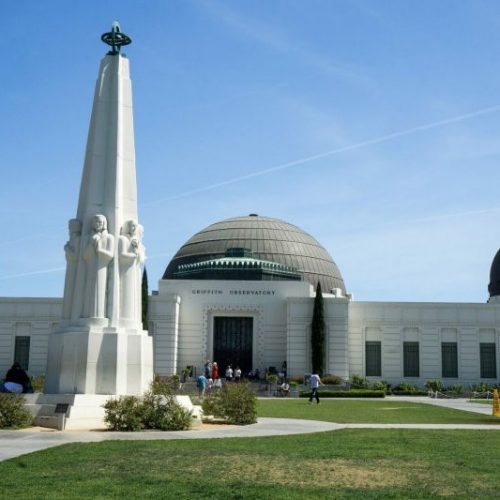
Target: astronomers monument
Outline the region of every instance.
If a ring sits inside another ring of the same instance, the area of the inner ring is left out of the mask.
[[[101,61],[96,85],[76,217],[69,221],[69,238],[64,248],[67,262],[61,323],[59,327],[49,338],[45,394],[98,394],[105,395],[142,394],[153,378],[152,338],[142,329],[141,298],[141,266],[145,258],[141,227],[138,223],[132,100],[128,58],[120,52],[121,46],[131,44],[131,39],[121,31],[116,21],[111,32],[102,35],[102,40],[112,48]]]
[[[93,428],[102,422],[102,404],[113,395],[142,394],[155,373],[162,376],[201,372],[206,359],[217,360],[222,368],[230,364],[239,365],[244,373],[280,368],[286,362],[288,376],[302,377],[311,370],[311,323],[315,287],[319,281],[323,291],[326,334],[325,373],[346,379],[359,375],[396,386],[402,382],[423,387],[428,379],[441,379],[444,385],[498,384],[500,372],[500,250],[493,260],[488,286],[489,300],[480,303],[355,301],[330,253],[315,238],[291,223],[254,213],[215,222],[190,237],[171,259],[148,302],[148,333],[142,330],[140,291],[141,264],[145,258],[141,226],[138,221],[131,89],[128,60],[119,49],[131,41],[116,25],[101,38],[112,48],[101,63],[97,81],[77,212],[69,222],[69,237],[64,249],[67,261],[64,297],[0,297],[0,371],[5,371],[16,360],[32,375],[46,375],[45,395],[25,395],[34,404],[44,406],[37,415],[48,416],[49,406],[65,412],[65,428]]]

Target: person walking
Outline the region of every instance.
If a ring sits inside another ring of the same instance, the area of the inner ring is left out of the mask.
[[[219,373],[217,361],[216,363],[215,360],[212,364],[212,370],[211,377],[214,382],[219,378]]]
[[[319,385],[323,385],[321,380],[318,374],[315,373],[310,375],[310,383],[311,395],[309,399],[308,404],[312,404],[313,397],[314,398],[315,398],[318,405],[320,401],[318,393],[318,389]]]

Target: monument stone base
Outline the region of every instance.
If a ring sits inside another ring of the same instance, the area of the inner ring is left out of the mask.
[[[59,394],[88,395],[142,395],[148,388],[153,378],[152,353],[152,338],[142,331],[130,331],[123,328],[102,328],[98,330],[93,328],[79,330],[77,326],[74,330],[66,330],[52,334],[49,339],[48,360],[44,394],[49,395]]]
[[[103,430],[107,429],[104,421],[105,413],[103,406],[109,399],[116,399],[120,396],[112,395],[70,394],[36,394],[25,394],[25,408],[31,412],[34,417],[34,425],[42,427],[60,430]],[[201,407],[193,405],[188,396],[175,396],[178,403],[192,413],[194,419],[201,422]]]
[[[34,417],[34,425],[36,426],[61,430],[102,430],[106,429],[104,421],[105,412],[103,405],[109,400],[117,396],[85,394],[37,394],[25,394],[25,408],[31,412]]]

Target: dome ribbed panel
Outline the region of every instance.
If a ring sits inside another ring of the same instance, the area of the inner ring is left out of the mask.
[[[256,259],[271,261],[296,268],[303,276],[304,280],[308,281],[315,286],[320,280],[323,292],[327,292],[334,288],[340,288],[345,294],[345,285],[339,269],[327,251],[311,236],[296,226],[280,220],[261,216],[245,216],[221,221],[211,225],[196,234],[183,245],[172,259],[163,275],[163,279],[175,279],[173,275],[181,264],[187,264],[224,257],[227,248],[251,248]]]

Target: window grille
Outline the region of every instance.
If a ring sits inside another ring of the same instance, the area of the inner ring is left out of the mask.
[[[14,362],[19,362],[23,370],[28,370],[29,366],[30,336],[16,336],[15,339]]]
[[[441,344],[442,364],[442,378],[458,378],[458,365],[457,342],[444,342]]]
[[[374,376],[378,377],[382,376],[381,363],[381,341],[366,341],[365,346],[365,376]]]
[[[403,376],[406,377],[419,377],[419,342],[403,342],[404,367]]]
[[[480,343],[480,374],[481,378],[496,378],[497,374],[496,365],[496,347],[495,343]]]

